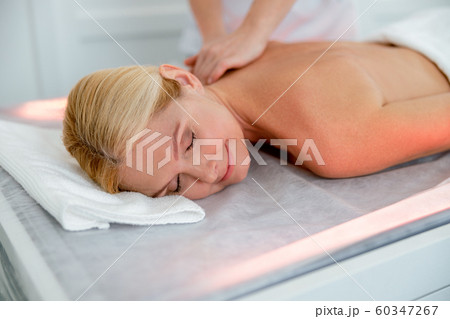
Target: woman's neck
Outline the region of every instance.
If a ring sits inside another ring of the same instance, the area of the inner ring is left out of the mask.
[[[211,99],[227,108],[228,110],[234,117],[239,124],[243,132],[245,138],[249,139],[250,141],[255,142],[264,136],[263,132],[257,125],[253,126],[251,122],[247,119],[244,112],[238,106],[239,104],[234,103],[232,99],[229,98],[231,94],[227,94],[221,90],[217,86],[211,85],[204,88],[206,96]]]

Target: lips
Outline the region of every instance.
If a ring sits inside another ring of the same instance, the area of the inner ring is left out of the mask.
[[[234,169],[235,165],[231,165],[230,163],[233,163],[233,154],[230,153],[228,146],[228,139],[225,144],[225,149],[226,147],[228,157],[227,164],[227,169],[225,173],[225,174],[220,181],[221,182],[226,181],[231,175]]]

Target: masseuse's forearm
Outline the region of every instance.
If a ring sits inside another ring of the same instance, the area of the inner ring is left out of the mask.
[[[201,34],[204,42],[207,42],[213,39],[221,36],[227,34],[223,23],[222,12],[222,5],[221,0],[190,0],[191,9],[195,17]]]
[[[296,0],[254,0],[244,20],[239,28],[257,34],[267,40],[269,39],[272,33],[281,22],[290,10]]]

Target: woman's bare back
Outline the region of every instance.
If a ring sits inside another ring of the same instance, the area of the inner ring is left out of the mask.
[[[336,43],[324,54],[331,43],[306,43],[286,44],[271,42],[262,57],[244,68],[230,72],[214,86],[227,95],[226,99],[237,114],[248,124],[247,137],[252,140],[263,138],[297,138],[300,145],[287,147],[291,156],[296,159],[301,149],[301,141],[312,138],[328,164],[321,168],[315,163],[305,163],[306,167],[324,176],[339,177],[367,174],[401,162],[450,148],[450,86],[447,79],[432,62],[420,54],[406,48],[366,43]],[[416,142],[417,146],[406,147],[402,144]],[[422,129],[422,135],[411,132]],[[435,136],[429,136],[434,126]],[[417,104],[422,99],[430,99]],[[396,153],[382,155],[386,152]],[[427,122],[423,117],[428,116]]]
[[[262,57],[243,69],[230,72],[222,79],[220,85],[231,91],[235,91],[240,96],[246,96],[246,106],[241,108],[255,107],[259,110],[264,110],[297,80],[285,95],[292,95],[306,87],[310,90],[319,90],[324,88],[312,88],[308,83],[312,76],[329,77],[342,83],[337,83],[335,87],[325,88],[327,91],[321,93],[329,95],[335,94],[352,79],[358,78],[362,82],[367,84],[367,88],[371,91],[376,91],[380,96],[382,105],[388,103],[442,93],[450,91],[450,85],[447,79],[432,62],[422,55],[406,48],[368,43],[358,43],[348,42],[336,43],[325,53],[331,43],[326,42],[285,44],[271,41]],[[359,93],[351,91],[352,95]],[[283,100],[276,103],[283,104]]]

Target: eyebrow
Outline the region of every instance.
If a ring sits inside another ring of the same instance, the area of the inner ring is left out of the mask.
[[[178,122],[173,133],[173,146],[175,157],[175,159],[178,159],[178,138],[179,130],[181,125],[181,121],[178,121]],[[169,182],[153,195],[150,197],[155,197],[159,195],[166,189],[172,180],[172,178]]]

